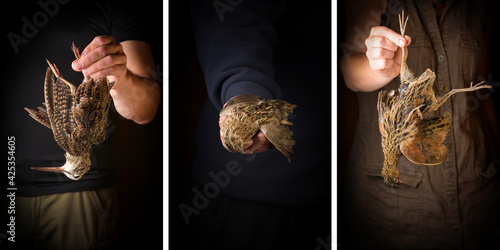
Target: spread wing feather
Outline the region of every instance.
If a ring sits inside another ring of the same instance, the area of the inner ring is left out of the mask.
[[[286,156],[290,163],[290,153],[294,154],[293,153],[293,147],[296,142],[291,137],[294,133],[287,127],[282,125],[277,121],[273,121],[272,123],[261,125],[260,129],[265,135],[270,142],[282,153]]]
[[[48,117],[53,131],[55,141],[57,142],[60,147],[71,154],[75,153],[70,150],[69,145],[71,142],[71,126],[69,123],[72,119],[71,108],[74,102],[74,97],[72,96],[70,88],[63,82],[59,80],[54,81],[54,75],[51,69],[49,67],[46,72],[45,87],[45,102],[46,104]]]
[[[44,102],[40,108],[39,106],[37,112],[36,110],[30,109],[25,107],[25,109],[33,119],[34,119],[43,125],[50,129],[52,129],[49,118],[47,112],[45,102]]]

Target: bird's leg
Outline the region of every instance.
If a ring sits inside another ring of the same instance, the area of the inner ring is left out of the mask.
[[[74,41],[72,44],[72,51],[73,51],[76,58],[76,59],[80,59],[81,57],[81,55],[78,48],[75,46]]]
[[[405,123],[408,123],[411,118],[412,120],[412,116],[413,112],[416,112],[418,117],[421,119],[423,119],[423,116],[420,110],[420,108],[424,106],[424,104],[423,104],[421,105],[420,105],[409,112],[406,118]]]
[[[46,60],[48,64],[55,76],[69,86],[71,91],[73,95],[75,95],[76,89],[76,87],[68,81],[63,78],[55,64],[50,63],[50,62],[47,58]]]
[[[488,88],[492,88],[492,86],[488,85],[478,86],[483,83],[484,83],[484,81],[475,85],[474,87],[472,83],[471,82],[471,86],[469,88],[453,89],[451,91],[444,95],[440,97],[436,98],[435,104],[434,102],[432,105],[433,106],[432,110],[436,110],[438,108],[443,104],[454,94],[461,92],[466,92],[475,91],[481,89]]]
[[[73,41],[72,44],[72,50],[77,60],[79,60],[81,57],[81,55],[78,48],[75,45]],[[83,73],[83,70],[82,73],[83,74],[86,82],[87,81],[89,80],[89,76],[87,76],[84,74]]]
[[[423,119],[423,115],[421,111],[420,112],[420,107],[424,106],[422,105],[420,105],[420,106],[416,108],[415,113],[416,111],[417,115],[420,119],[421,121]]]

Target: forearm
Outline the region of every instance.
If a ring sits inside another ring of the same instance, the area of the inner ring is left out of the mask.
[[[349,54],[348,59],[344,55],[340,61],[340,66],[342,73],[344,77],[345,83],[348,88],[356,92],[361,91],[365,92],[369,92],[374,91],[384,86],[391,81],[395,77],[388,77],[380,75],[373,71],[369,64],[369,60],[364,53],[354,53]]]
[[[257,95],[264,99],[281,99],[281,89],[274,79],[273,54],[274,56],[273,46],[277,40],[277,35],[273,27],[273,23],[285,7],[283,1],[242,1],[234,11],[223,11],[223,20],[219,17],[220,12],[214,9],[212,2],[208,1],[192,0],[191,3],[198,58],[204,74],[208,95],[213,104],[219,109],[232,97],[243,94],[252,94]]]
[[[150,78],[141,77],[134,74],[128,69],[125,77],[116,82],[110,92],[113,99],[114,105],[118,113],[127,119],[129,119],[139,124],[147,124],[153,119],[155,115],[160,102],[161,92],[158,84],[154,79]]]

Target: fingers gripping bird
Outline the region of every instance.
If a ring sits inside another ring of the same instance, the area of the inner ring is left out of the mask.
[[[383,90],[379,92],[377,108],[378,112],[379,127],[382,137],[382,146],[384,157],[382,176],[385,183],[395,186],[402,183],[397,167],[399,158],[403,155],[415,164],[436,165],[442,163],[447,157],[448,149],[442,144],[451,124],[448,117],[443,116],[424,118],[423,115],[431,111],[435,111],[454,94],[492,87],[488,85],[480,85],[484,82],[468,88],[454,89],[442,96],[437,97],[433,89],[433,84],[436,78],[435,73],[428,69],[419,77],[415,77],[406,64],[407,54],[407,49],[403,48],[400,76],[401,84],[397,90]],[[408,17],[404,20],[404,11],[399,17],[401,35],[404,36]]]
[[[109,82],[105,76],[95,79],[89,76],[85,76],[83,81],[77,88],[72,84],[63,78],[55,64],[51,64],[47,59],[48,66],[46,73],[44,90],[45,98],[45,102],[36,110],[25,108],[33,119],[52,130],[55,140],[58,144],[65,152],[66,163],[60,167],[31,167],[35,170],[64,173],[69,178],[73,180],[79,180],[89,170],[91,165],[90,156],[90,150],[92,145],[102,143],[105,139],[105,130],[107,123],[109,109],[111,102],[110,90],[114,82]],[[77,59],[81,57],[79,51],[73,43],[72,49]],[[54,82],[54,74],[58,80]]]
[[[220,112],[221,117],[227,115],[228,117],[221,125],[221,135],[224,147],[229,151],[235,153],[243,153],[243,147],[247,141],[251,139],[259,130],[263,132],[268,140],[282,153],[286,156],[290,163],[290,153],[294,153],[292,147],[296,142],[290,137],[294,134],[286,125],[294,125],[286,119],[296,106],[285,101],[279,100],[260,100],[258,95],[240,95],[230,99]]]

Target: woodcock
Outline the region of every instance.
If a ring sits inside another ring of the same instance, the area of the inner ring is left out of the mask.
[[[55,140],[61,148],[65,150],[66,163],[60,167],[32,167],[32,169],[44,171],[64,173],[67,177],[73,180],[79,180],[89,170],[91,165],[90,154],[91,145],[102,143],[105,139],[105,130],[107,123],[109,109],[111,101],[110,90],[114,82],[110,83],[105,76],[95,79],[89,76],[84,76],[84,80],[77,88],[62,77],[55,64],[52,64],[47,60],[49,66],[46,72],[44,94],[45,92],[45,101],[37,111],[26,108],[32,118],[52,130]],[[73,43],[72,49],[77,59],[80,59],[80,53]],[[58,80],[54,82],[54,74]]]
[[[285,101],[279,100],[259,100],[260,97],[255,95],[239,95],[229,100],[220,112],[220,116],[229,116],[221,123],[221,137],[225,148],[229,151],[235,153],[244,153],[243,147],[259,130],[263,132],[267,138],[274,146],[278,150],[285,155],[290,163],[290,153],[294,153],[292,147],[296,143],[291,137],[293,133],[286,125],[294,125],[286,119],[296,106]]]
[[[417,164],[434,165],[440,164],[446,159],[448,152],[447,148],[442,144],[450,126],[450,117],[441,116],[435,117],[422,117],[428,112],[436,110],[455,93],[473,91],[484,88],[492,88],[488,85],[478,86],[483,82],[469,88],[455,89],[440,97],[436,96],[432,86],[436,78],[435,73],[428,69],[416,79],[406,64],[407,54],[407,49],[403,48],[403,55],[400,76],[401,83],[398,90],[382,90],[378,96],[378,105],[379,127],[382,137],[382,146],[384,157],[382,172],[384,182],[394,186],[402,183],[398,172],[397,165],[400,157],[404,155],[412,162]],[[404,20],[404,12],[399,17],[401,33],[403,37],[408,19]]]

